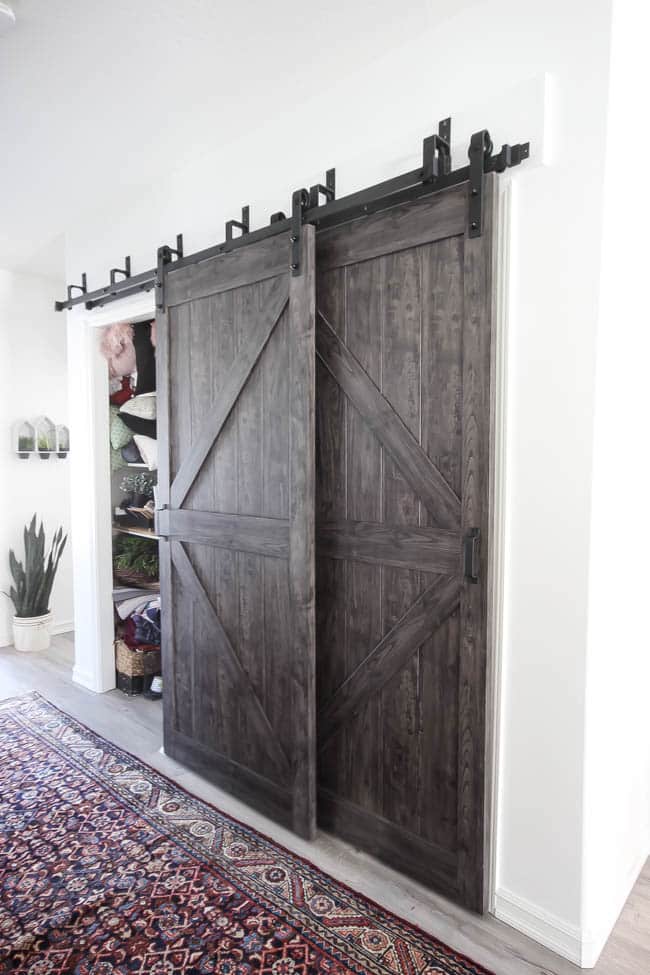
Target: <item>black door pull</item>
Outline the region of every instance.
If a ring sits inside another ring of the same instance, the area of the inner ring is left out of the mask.
[[[472,583],[478,583],[479,579],[480,553],[480,528],[473,528],[469,530],[464,539],[464,575],[467,580]]]

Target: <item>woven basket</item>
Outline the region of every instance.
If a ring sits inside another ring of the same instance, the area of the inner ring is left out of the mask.
[[[122,639],[117,639],[114,644],[115,652],[116,668],[118,672],[131,677],[138,677],[154,675],[161,673],[161,654],[160,649],[142,651],[132,650]]]
[[[127,587],[143,589],[153,591],[159,591],[160,587],[159,580],[150,577],[140,572],[128,569],[122,569],[114,568],[114,577],[115,581]]]

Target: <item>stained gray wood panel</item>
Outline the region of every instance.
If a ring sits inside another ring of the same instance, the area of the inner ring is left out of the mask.
[[[289,274],[289,236],[247,247],[245,261],[237,251],[210,262],[166,272],[167,309],[159,321],[158,371],[161,392],[159,438],[162,457],[158,530],[161,535],[161,590],[165,639],[165,750],[306,837],[315,831],[316,756],[315,751],[314,492],[315,303],[314,230],[307,227],[302,242],[301,275]]]
[[[492,197],[488,179],[486,225],[482,238],[466,239],[468,192],[467,185],[319,234],[317,241],[317,482],[316,486],[319,803],[320,823],[475,910],[483,910],[486,618],[486,589],[489,501]],[[481,582],[474,586],[463,578],[462,537],[473,527],[481,528]]]

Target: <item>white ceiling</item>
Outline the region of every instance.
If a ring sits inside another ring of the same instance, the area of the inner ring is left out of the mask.
[[[0,267],[21,268],[49,274],[62,272],[62,235],[82,212],[108,211],[118,194],[123,201],[180,164],[190,151],[201,151],[202,133],[223,132],[227,142],[242,129],[270,116],[286,99],[300,99],[303,91],[325,90],[332,71],[340,76],[416,34],[451,7],[454,13],[469,3],[437,0],[332,0],[316,3],[311,0],[124,0],[15,0],[16,27],[0,40],[0,131],[2,138],[0,181]]]

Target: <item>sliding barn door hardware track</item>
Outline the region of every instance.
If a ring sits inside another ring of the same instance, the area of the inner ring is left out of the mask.
[[[125,264],[124,268],[112,268],[109,273],[111,286],[116,283],[116,276],[119,274],[123,276],[123,279],[127,280],[131,278],[131,259],[128,255],[125,259]]]
[[[529,143],[513,145],[504,144],[497,155],[492,155],[493,145],[488,130],[482,130],[472,135],[468,152],[469,160],[469,181],[470,191],[468,224],[468,236],[472,238],[482,236],[482,226],[484,175],[489,172],[501,173],[510,167],[518,165],[529,156]]]
[[[425,138],[423,142],[423,154],[422,183],[431,183],[442,175],[448,175],[451,171],[451,118],[449,117],[439,122],[438,133]]]
[[[165,275],[167,267],[173,262],[173,257],[176,256],[177,261],[183,259],[183,234],[178,234],[176,240],[176,248],[174,249],[168,245],[164,245],[158,248],[157,255],[157,264],[154,282],[156,290],[156,312],[162,312],[165,308],[164,289]]]
[[[247,205],[242,207],[241,216],[241,222],[233,219],[226,222],[225,227],[225,232],[226,242],[231,242],[233,239],[233,228],[238,228],[241,232],[242,236],[249,233],[250,229],[250,207]]]
[[[336,170],[333,168],[326,171],[326,180],[325,185],[319,183],[312,186],[309,192],[309,208],[317,207],[320,202],[320,197],[323,196],[327,202],[334,201],[336,194]]]
[[[67,285],[67,296],[68,300],[67,303],[61,303],[65,306],[70,304],[71,302],[78,303],[79,299],[75,302],[72,296],[72,292],[77,289],[80,293],[80,300],[87,294],[87,275],[84,271],[81,276],[81,285]]]
[[[501,173],[506,169],[518,165],[530,156],[529,142],[514,145],[504,144],[498,154],[493,154],[493,144],[487,129],[472,134],[468,150],[469,164],[456,169],[452,169],[451,136],[451,118],[439,122],[437,132],[425,138],[422,147],[422,164],[418,168],[337,199],[334,168],[327,171],[325,184],[317,183],[308,190],[302,189],[293,193],[291,214],[288,218],[282,210],[273,213],[267,226],[251,231],[249,207],[243,207],[241,221],[231,220],[226,223],[225,241],[190,255],[184,256],[181,234],[177,239],[176,250],[166,245],[159,249],[157,266],[137,275],[130,275],[130,259],[125,269],[112,269],[109,273],[110,285],[87,292],[86,275],[82,276],[82,285],[69,285],[67,291],[67,300],[55,302],[55,310],[60,311],[84,304],[87,309],[92,309],[140,292],[156,289],[156,308],[164,309],[164,275],[171,263],[176,268],[202,262],[275,235],[288,234],[290,238],[290,268],[293,275],[300,274],[300,239],[302,226],[309,222],[319,231],[392,207],[411,202],[456,185],[468,184],[468,237],[481,236],[485,175],[490,172]],[[241,232],[233,236],[234,227]]]
[[[296,276],[300,274],[300,265],[301,243],[302,227],[304,220],[304,215],[307,209],[309,201],[309,194],[305,188],[294,191],[292,198],[292,211],[290,241],[291,245],[290,264],[290,268],[292,275]]]

